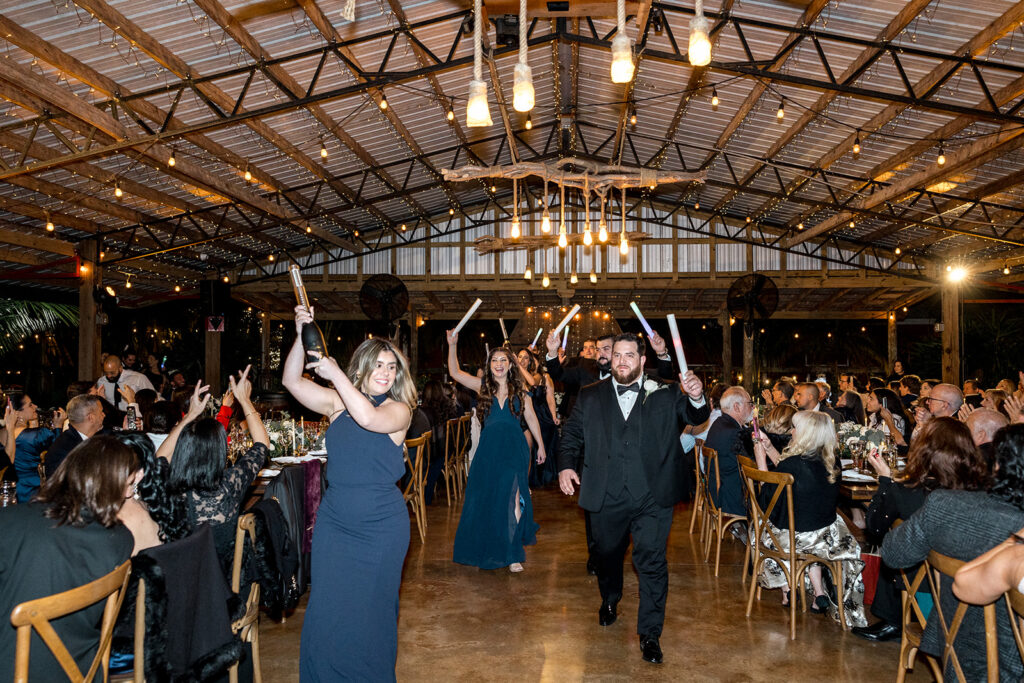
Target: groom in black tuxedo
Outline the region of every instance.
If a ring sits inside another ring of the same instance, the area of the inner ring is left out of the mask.
[[[702,392],[702,382],[689,370],[679,385],[666,383],[644,374],[645,343],[633,334],[620,334],[613,340],[611,377],[582,388],[575,409],[563,429],[558,458],[560,488],[569,496],[580,486],[579,505],[590,513],[597,563],[597,573],[602,600],[598,623],[607,627],[617,619],[617,604],[622,596],[624,556],[632,535],[634,563],[639,576],[639,604],[637,628],[643,659],[656,664],[663,660],[659,641],[663,625],[668,584],[666,549],[675,504],[683,498],[684,465],[679,435],[685,425],[706,422],[710,412]],[[582,475],[577,477],[574,465],[581,452],[583,459]]]

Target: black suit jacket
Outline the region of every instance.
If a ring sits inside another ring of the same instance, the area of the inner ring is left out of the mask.
[[[707,420],[710,410],[706,401],[700,408],[695,408],[677,383],[666,383],[647,375],[642,383],[655,382],[661,387],[645,396],[643,389],[632,411],[639,411],[641,439],[639,450],[650,490],[655,501],[661,506],[670,507],[683,499],[685,468],[679,434],[686,424],[699,424]],[[609,463],[615,447],[611,437],[611,420],[620,409],[611,378],[582,387],[575,409],[563,429],[558,455],[558,470],[572,469],[577,459],[583,457],[579,503],[586,510],[597,513],[602,507],[608,485]]]
[[[718,464],[720,489],[709,474],[708,492],[717,506],[729,514],[745,514],[746,510],[743,495],[743,486],[738,458],[739,455],[753,457],[749,431],[728,414],[723,413],[711,426],[705,440],[705,446],[716,451]]]
[[[47,452],[44,465],[47,478],[53,475],[56,470],[73,448],[83,442],[82,437],[74,427],[69,427],[54,440]]]
[[[557,357],[553,359],[545,359],[545,366],[552,379],[563,383],[565,390],[565,397],[559,411],[564,418],[570,416],[580,388],[600,380],[600,372],[595,360],[579,358],[579,363],[562,366]],[[661,379],[672,381],[676,379],[671,359],[667,360],[657,359],[657,374]]]

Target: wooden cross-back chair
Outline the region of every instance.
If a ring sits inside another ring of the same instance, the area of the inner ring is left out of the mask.
[[[412,509],[420,536],[421,542],[425,542],[426,524],[425,497],[426,463],[429,458],[431,431],[427,431],[418,437],[406,439],[404,443],[403,454],[408,477],[402,493],[405,501]],[[416,454],[413,459],[412,453]]]
[[[944,643],[941,665],[943,672],[951,666],[959,682],[965,683],[966,679],[956,653],[955,642],[970,604],[957,600],[953,614],[947,619],[941,604],[942,586],[941,575],[949,578],[949,591],[956,572],[966,563],[957,559],[931,551],[925,564],[928,569],[927,575],[933,598],[933,607],[929,618],[937,618],[943,633]],[[999,663],[998,640],[995,602],[983,606],[983,613],[988,683],[999,683]]]
[[[1024,595],[1016,589],[1012,589],[1005,594],[1009,619],[1018,653],[1024,661],[1024,629],[1021,622],[1024,618]]]
[[[750,558],[752,541],[749,536],[752,531],[752,513],[750,512],[749,491],[746,481],[746,476],[743,470],[744,467],[757,468],[756,460],[743,455],[737,455],[745,505],[748,515],[748,541],[746,545],[745,556],[742,574],[742,579],[741,583],[744,587],[748,574],[748,569],[751,565]]]
[[[804,572],[814,563],[821,563],[830,569],[836,590],[840,624],[845,631],[847,627],[844,606],[842,561],[830,560],[810,554],[796,552],[795,545],[794,511],[792,490],[793,476],[782,472],[767,472],[744,465],[742,469],[748,491],[749,508],[754,522],[753,577],[748,596],[746,616],[750,616],[755,595],[760,599],[761,589],[757,579],[765,560],[773,559],[785,575],[789,588],[790,638],[796,640],[796,601],[800,600],[803,612],[808,607],[802,583]],[[782,545],[769,521],[776,507],[783,498],[788,512],[789,528],[777,530],[782,534],[788,534],[788,550],[780,550]],[[768,504],[763,508],[758,497],[758,487],[775,486]],[[773,547],[768,547],[765,541],[769,541]]]
[[[470,465],[468,456],[471,444],[472,436],[472,413],[468,413],[459,418],[460,423],[457,458],[457,471],[459,479],[460,490],[464,492],[466,483],[468,479],[469,465]]]
[[[461,434],[463,422],[461,418],[453,418],[446,421],[445,434],[444,462],[442,473],[445,484],[447,505],[451,505],[452,496],[458,502],[461,494],[461,479],[458,475],[458,451],[461,440]]]
[[[236,635],[240,641],[251,645],[253,668],[253,679],[255,683],[262,683],[261,663],[259,649],[259,628],[260,584],[253,581],[246,601],[244,614],[231,624],[232,633]],[[241,588],[241,573],[246,536],[254,552],[256,543],[255,514],[249,513],[240,516],[237,523],[231,577],[231,588],[233,593],[238,594]],[[229,669],[229,683],[237,683],[239,662],[235,662]]]
[[[695,494],[689,530],[691,536],[699,519],[700,523],[700,534],[699,539],[703,548],[704,537],[706,522],[706,512],[704,498],[706,494],[706,478],[701,466],[701,455],[705,442],[701,439],[696,439],[694,449]]]
[[[46,475],[45,462],[48,451],[49,450],[45,450],[40,453],[40,460],[37,466],[37,470],[40,481],[40,486],[46,483]]]
[[[27,683],[29,671],[31,635],[35,630],[60,665],[70,681],[77,683],[93,680],[97,672],[102,671],[106,682],[114,625],[123,600],[131,569],[131,561],[126,561],[110,573],[84,585],[67,591],[21,603],[12,610],[10,617],[11,624],[16,628],[16,641],[14,683]],[[101,602],[105,601],[96,654],[88,670],[84,675],[52,625],[51,621]]]
[[[747,521],[747,515],[736,515],[725,512],[718,507],[711,494],[711,486],[713,481],[716,491],[720,491],[721,481],[717,453],[714,449],[704,446],[701,451],[704,458],[706,475],[705,492],[705,513],[707,520],[708,533],[704,542],[704,558],[705,562],[709,561],[711,544],[716,543],[715,577],[718,577],[722,539],[726,531],[735,524],[744,525]],[[749,557],[749,544],[744,559],[744,571]]]
[[[904,587],[902,594],[901,640],[899,656],[899,667],[897,675],[897,683],[904,683],[907,671],[912,669],[919,651],[927,618],[917,600],[917,595],[928,574],[929,566],[924,562],[911,580],[904,569],[900,571]],[[937,681],[941,681],[943,677],[941,668],[933,657],[924,654],[925,659]]]

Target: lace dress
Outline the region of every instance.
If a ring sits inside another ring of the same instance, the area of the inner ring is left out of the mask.
[[[202,523],[221,524],[233,521],[237,516],[245,494],[252,484],[257,474],[264,465],[268,456],[268,448],[262,444],[254,444],[244,455],[237,459],[235,463],[224,471],[220,484],[216,490],[208,492],[190,491],[184,494],[186,510],[190,526],[194,528]]]

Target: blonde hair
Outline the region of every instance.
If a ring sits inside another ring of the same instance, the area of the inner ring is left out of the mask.
[[[362,391],[364,380],[371,374],[382,351],[392,352],[396,359],[396,375],[392,386],[387,395],[391,399],[407,405],[411,412],[415,412],[417,405],[417,393],[414,381],[411,376],[408,361],[402,352],[388,340],[374,337],[366,340],[355,350],[348,366],[347,374],[351,382],[358,390]]]
[[[782,451],[780,461],[793,456],[806,456],[819,455],[825,466],[828,476],[829,483],[834,483],[836,479],[835,466],[835,456],[838,446],[837,436],[832,418],[825,413],[809,411],[801,411],[792,417],[794,432],[791,443]]]
[[[793,418],[798,412],[794,406],[787,404],[783,404],[773,408],[761,422],[761,428],[768,433],[779,435],[787,433],[793,427]]]

